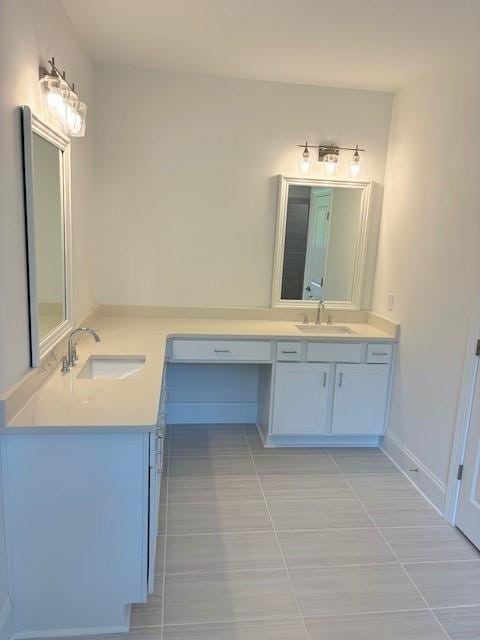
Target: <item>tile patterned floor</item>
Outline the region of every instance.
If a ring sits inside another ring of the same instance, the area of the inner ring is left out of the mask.
[[[480,640],[480,554],[458,531],[447,525],[379,449],[264,449],[254,426],[171,426],[167,439],[167,461],[162,497],[156,592],[146,604],[133,606],[130,640],[446,640]]]

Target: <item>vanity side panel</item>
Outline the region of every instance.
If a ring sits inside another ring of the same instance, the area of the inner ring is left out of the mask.
[[[74,433],[9,435],[5,438],[6,522],[13,571],[12,597],[15,604],[16,636],[26,636],[128,631],[128,604],[146,599],[147,528],[148,514],[148,435],[144,433]]]

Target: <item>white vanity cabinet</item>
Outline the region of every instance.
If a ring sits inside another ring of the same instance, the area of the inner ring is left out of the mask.
[[[273,399],[273,422],[271,432],[280,435],[298,435],[327,434],[331,430],[328,418],[330,377],[330,365],[321,363],[289,362],[281,362],[276,365],[276,375]]]
[[[288,354],[294,354],[295,361],[285,362],[287,350],[279,347],[284,343],[278,344],[272,393],[272,406],[270,427],[268,431],[268,445],[281,442],[274,437],[283,436],[295,437],[310,436],[344,437],[380,436],[384,433],[390,385],[393,343],[383,343],[314,341],[302,344],[289,343]]]
[[[128,632],[130,603],[146,602],[148,587],[153,588],[162,449],[162,435],[147,428],[56,428],[38,433],[18,431],[5,436],[2,448],[2,465],[5,500],[5,520],[13,579],[12,590],[17,630],[22,637]]]
[[[388,364],[337,364],[333,400],[332,433],[350,435],[354,434],[369,435],[375,435],[382,434],[384,430],[385,417],[389,386],[390,368]]]

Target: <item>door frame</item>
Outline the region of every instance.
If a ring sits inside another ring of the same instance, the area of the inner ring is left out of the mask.
[[[480,336],[480,300],[477,299],[472,312],[466,343],[465,357],[458,401],[453,440],[450,459],[444,509],[444,518],[455,527],[461,482],[458,478],[459,466],[463,464],[465,458],[475,392],[477,381],[480,385],[479,366],[480,359],[476,352],[476,346]]]

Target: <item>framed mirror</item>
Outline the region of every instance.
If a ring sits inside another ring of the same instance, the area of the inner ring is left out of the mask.
[[[27,246],[31,356],[31,366],[36,368],[44,354],[72,329],[71,306],[70,159],[70,139],[57,131],[27,106],[21,109],[24,159],[24,176]]]
[[[272,293],[272,307],[310,307],[322,300],[328,308],[359,309],[361,303],[368,222],[372,185],[368,182],[291,178],[280,176],[275,253]]]

